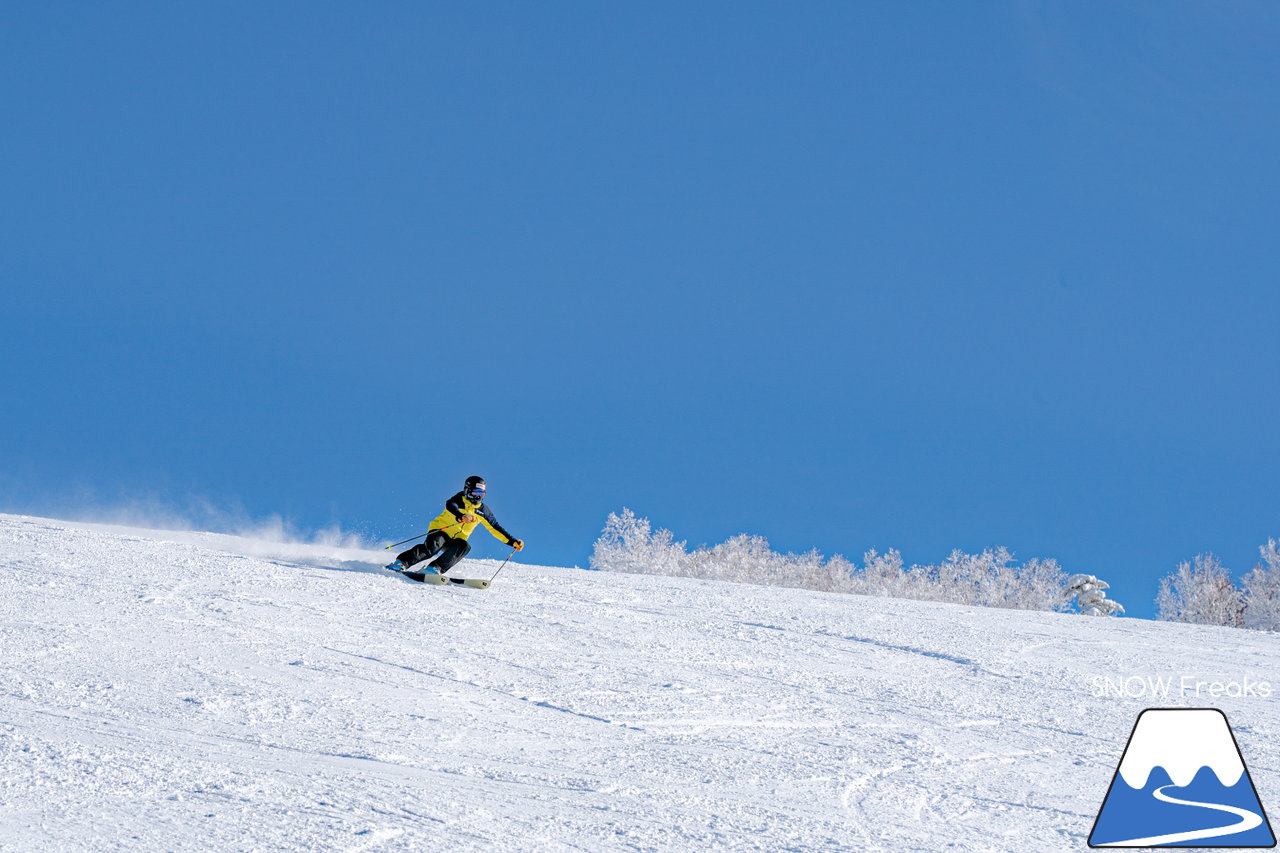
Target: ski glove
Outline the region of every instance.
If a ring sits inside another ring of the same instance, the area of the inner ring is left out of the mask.
[[[518,539],[513,539],[508,543],[517,551],[522,551],[524,546],[523,540]]]

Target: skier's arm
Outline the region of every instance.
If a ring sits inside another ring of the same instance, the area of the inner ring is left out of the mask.
[[[446,511],[450,512],[455,518],[459,524],[464,522],[468,514],[462,502],[463,493],[459,492],[449,499],[446,503]]]
[[[498,522],[491,510],[486,506],[482,505],[477,512],[480,519],[495,537],[508,544],[513,544],[518,540],[504,529]]]

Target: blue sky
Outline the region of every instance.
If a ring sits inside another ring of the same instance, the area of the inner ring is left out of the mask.
[[[497,516],[528,543],[527,561],[584,566],[607,513],[628,506],[696,546],[743,532],[767,535],[777,549],[847,554],[898,547],[910,563],[998,544],[1107,578],[1131,613],[1149,616],[1158,578],[1195,553],[1213,551],[1240,573],[1280,528],[1280,334],[1278,9],[1273,4],[1015,3],[754,4],[10,4],[1,11],[0,251],[0,508],[52,514],[146,502],[182,508],[197,500],[395,539],[415,533],[469,473],[486,475]]]

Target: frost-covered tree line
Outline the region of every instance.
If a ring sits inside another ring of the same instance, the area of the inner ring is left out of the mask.
[[[972,555],[956,550],[941,564],[905,566],[898,550],[866,552],[861,567],[838,555],[827,559],[814,550],[803,554],[783,554],[772,551],[766,538],[740,534],[718,545],[690,550],[667,529],[652,530],[650,521],[625,508],[621,513],[611,513],[591,555],[591,568],[598,570],[679,576],[839,592],[1027,610],[1073,611],[1094,615],[1121,614],[1125,608],[1106,598],[1107,584],[1091,575],[1079,574],[1068,577],[1054,559],[1035,559],[1019,564],[1003,546]]]
[[[1228,570],[1211,554],[1197,556],[1191,561],[1181,563],[1174,572],[1162,579],[1156,601],[1158,618],[1162,620],[1249,628],[1259,630],[1280,631],[1280,542],[1272,539],[1259,548],[1261,560],[1237,585]]]

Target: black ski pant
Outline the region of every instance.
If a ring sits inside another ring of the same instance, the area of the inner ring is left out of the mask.
[[[425,541],[400,554],[397,559],[409,567],[428,559],[439,552],[439,556],[430,564],[442,574],[448,571],[470,551],[471,546],[467,540],[451,537],[439,529],[430,532]]]

